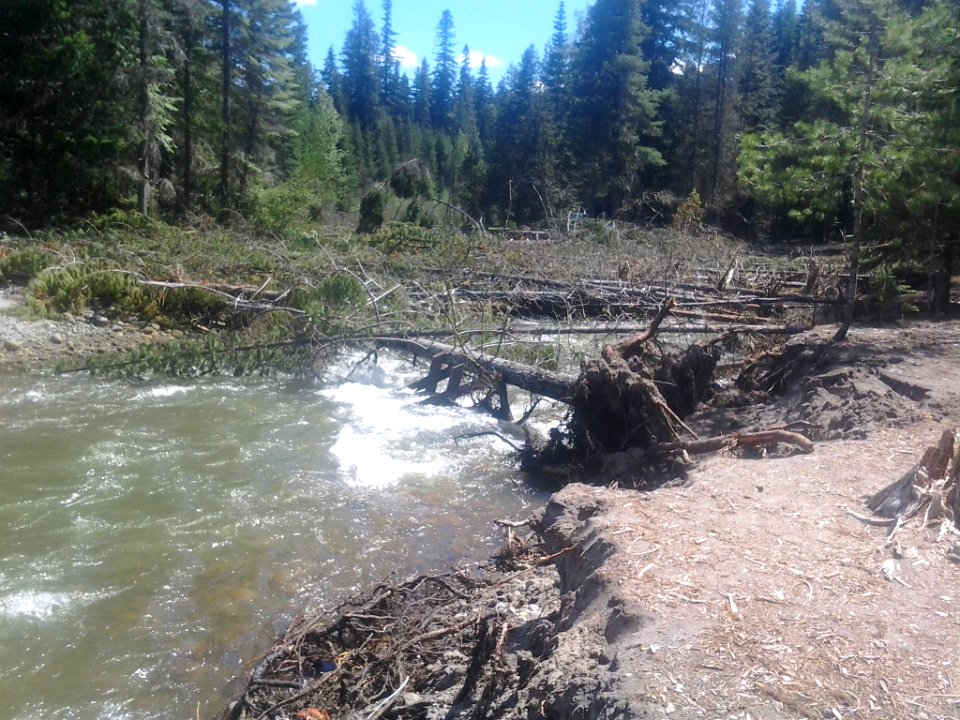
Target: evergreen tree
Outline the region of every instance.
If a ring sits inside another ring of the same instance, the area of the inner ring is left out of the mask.
[[[363,131],[372,130],[376,125],[380,108],[379,102],[378,49],[378,40],[373,21],[363,1],[355,0],[353,7],[354,19],[351,27],[346,36],[342,51],[343,79],[343,90],[347,118],[352,123],[357,123]]]
[[[179,146],[176,153],[179,167],[179,208],[182,213],[193,209],[196,184],[195,157],[202,156],[206,167],[214,166],[215,161],[212,154],[213,139],[210,133],[211,121],[216,115],[216,109],[212,102],[217,92],[215,85],[215,57],[211,51],[207,30],[212,23],[215,7],[205,0],[177,0],[174,7],[174,21],[179,61],[176,65],[178,92],[181,99],[175,135]],[[204,195],[209,195],[209,177],[202,180],[205,190]]]
[[[454,103],[454,90],[456,78],[455,36],[453,19],[449,10],[444,10],[437,28],[435,65],[432,81],[430,101],[433,127],[438,130],[448,130],[452,127]]]
[[[482,59],[475,85],[475,115],[477,119],[478,135],[485,154],[488,154],[494,143],[496,111],[493,88],[489,78],[489,72],[487,67],[486,58]]]
[[[747,132],[759,132],[772,129],[777,114],[776,77],[776,59],[772,23],[768,0],[752,0],[746,19],[746,27],[740,51],[739,105],[739,130]]]
[[[503,89],[498,94],[498,104],[495,149],[490,160],[488,197],[499,210],[504,223],[526,224],[544,216],[538,185],[543,186],[543,133],[545,108],[542,94],[538,88],[539,72],[536,51],[531,45],[524,53],[518,67],[511,66],[506,75]]]
[[[563,117],[568,100],[570,56],[572,51],[569,47],[565,3],[561,0],[554,20],[553,33],[546,48],[542,65],[541,77],[545,96],[554,120],[558,121]]]
[[[572,94],[576,99],[571,109],[571,151],[577,158],[575,171],[582,196],[595,214],[611,214],[619,210],[639,181],[641,173],[662,164],[662,156],[647,143],[660,133],[656,118],[659,95],[646,86],[647,63],[642,57],[642,45],[648,30],[641,21],[641,0],[598,0],[588,11],[584,32],[576,46],[572,67]]]
[[[321,90],[309,107],[301,108],[296,119],[295,168],[295,177],[310,184],[312,190],[321,201],[328,202],[337,199],[344,186],[343,152],[341,148],[344,131],[343,124],[329,95]]]
[[[343,76],[338,65],[333,47],[331,46],[328,50],[320,76],[327,94],[329,95],[337,111],[343,115],[347,115],[347,102],[345,97]]]
[[[677,96],[674,123],[667,125],[668,143],[673,149],[673,168],[671,175],[677,188],[685,195],[695,189],[702,196],[707,195],[708,175],[704,160],[711,144],[706,129],[710,127],[709,104],[708,100],[712,81],[708,66],[708,60],[712,41],[711,8],[710,0],[691,0],[682,6],[684,32],[679,63],[683,70],[677,81]]]
[[[797,30],[797,14],[794,0],[777,0],[776,8],[773,14],[773,28],[775,55],[775,62],[779,71],[778,75],[782,77],[784,70],[793,63],[795,51],[795,45]]]
[[[913,35],[915,25],[893,0],[852,0],[839,9],[838,20],[824,21],[825,60],[797,75],[813,99],[805,118],[794,123],[787,133],[745,137],[742,144],[741,178],[757,195],[772,205],[785,204],[795,221],[834,223],[849,241],[850,254],[847,315],[836,339],[844,337],[852,319],[862,243],[896,226],[892,209],[915,210],[922,204],[913,197],[930,177],[928,168],[932,158],[924,149],[930,147],[928,134],[941,124],[937,110],[916,100],[935,97],[946,76],[945,67],[918,51],[922,46]]]
[[[105,208],[131,200],[134,188],[123,180],[136,175],[136,153],[141,144],[137,130],[137,94],[134,80],[139,74],[137,5],[129,3],[99,3],[88,0],[11,0],[0,3],[0,212],[47,220]]]
[[[428,61],[424,59],[415,74],[412,91],[413,97],[413,115],[416,122],[421,128],[430,128],[432,119],[432,96],[430,80],[430,69]]]
[[[294,118],[310,88],[302,90],[297,84],[298,72],[294,65],[295,58],[304,56],[304,49],[295,47],[299,14],[287,0],[243,0],[243,32],[238,35],[236,46],[240,85],[234,90],[237,96],[238,120],[241,124],[243,159],[240,175],[240,190],[245,191],[254,179],[272,184],[290,172]]]
[[[708,202],[717,208],[722,207],[733,196],[735,179],[735,152],[736,112],[738,100],[737,86],[738,66],[737,50],[739,46],[742,17],[741,0],[717,0],[714,9],[714,41],[712,45],[714,72],[714,94],[711,180],[707,196]]]
[[[456,93],[455,118],[455,126],[458,132],[463,133],[470,143],[474,144],[478,142],[478,132],[476,111],[475,82],[471,73],[470,60],[470,46],[464,46]]]
[[[397,34],[392,25],[392,0],[383,0],[383,22],[380,37],[379,64],[380,102],[383,108],[389,115],[399,118],[408,112],[409,106],[408,87],[405,83],[405,76],[401,73],[400,64],[395,55]]]
[[[677,62],[682,33],[682,4],[676,0],[645,0],[642,5],[641,20],[648,29],[642,44],[643,57],[649,62],[648,85],[653,90],[668,90],[674,85],[674,71]]]

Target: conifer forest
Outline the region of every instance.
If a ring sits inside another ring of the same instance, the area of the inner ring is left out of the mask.
[[[657,224],[691,198],[709,221],[740,236],[865,242],[939,273],[948,287],[960,225],[960,6],[950,0],[784,0],[771,7],[769,0],[597,0],[571,27],[561,0],[553,28],[536,37],[495,86],[485,65],[469,65],[470,27],[459,27],[449,10],[436,19],[434,55],[408,75],[396,60],[391,0],[374,9],[356,0],[351,28],[319,68],[308,61],[306,29],[297,7],[287,0],[7,0],[0,7],[0,212],[27,226],[48,225],[120,207],[175,220],[191,214],[280,213],[287,207],[309,207],[313,213],[360,210],[360,231],[377,229],[389,198],[405,198],[403,222],[433,223],[422,199],[440,201],[466,225],[533,227],[582,215]]]

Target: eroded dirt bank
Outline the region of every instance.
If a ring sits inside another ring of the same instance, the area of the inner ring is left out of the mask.
[[[813,453],[746,457],[717,455],[700,459],[685,480],[651,492],[574,483],[557,492],[533,522],[542,541],[538,557],[520,553],[504,567],[457,580],[455,587],[414,592],[389,583],[342,607],[338,615],[304,620],[256,667],[242,700],[232,707],[232,717],[290,717],[491,718],[955,718],[960,716],[960,590],[960,535],[911,520],[888,542],[886,528],[863,523],[863,498],[901,476],[960,414],[960,324],[919,322],[898,328],[855,329],[846,344],[791,365],[794,370],[777,397],[744,407],[710,408],[693,421],[695,429],[727,431],[760,423],[803,421],[818,441]],[[809,345],[830,335],[829,327],[802,339]]]

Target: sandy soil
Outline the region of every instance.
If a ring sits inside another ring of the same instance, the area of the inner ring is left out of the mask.
[[[700,459],[684,485],[650,492],[571,485],[556,495],[546,511],[553,547],[571,542],[581,550],[601,541],[606,548],[592,570],[576,558],[559,571],[603,587],[559,640],[576,654],[606,658],[596,668],[637,717],[710,718],[960,718],[960,534],[921,527],[918,518],[909,523],[888,543],[885,528],[867,525],[847,512],[867,513],[862,499],[900,477],[960,416],[960,325],[920,322],[900,328],[854,329],[841,354],[817,369],[822,376],[847,378],[834,384],[798,379],[794,390],[767,406],[708,412],[699,420],[712,428],[800,418],[822,425],[820,435],[837,436],[822,427],[835,422],[848,439],[818,442],[813,453],[763,458],[716,456]],[[828,338],[831,327],[815,334]]]

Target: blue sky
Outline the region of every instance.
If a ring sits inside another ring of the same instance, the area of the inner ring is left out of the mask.
[[[550,37],[559,0],[393,0],[392,16],[401,62],[411,75],[414,68],[425,58],[433,64],[436,30],[444,9],[449,9],[454,21],[456,45],[458,51],[465,45],[470,45],[473,68],[479,68],[481,55],[486,56],[491,78],[496,82],[509,64],[518,62],[524,50],[532,43],[540,56]],[[316,68],[321,68],[329,47],[333,45],[338,57],[346,34],[352,23],[353,0],[297,0],[309,31],[310,58]],[[577,13],[583,13],[593,0],[565,0],[569,33],[577,27]],[[366,0],[365,4],[379,31],[382,23],[382,0]]]

